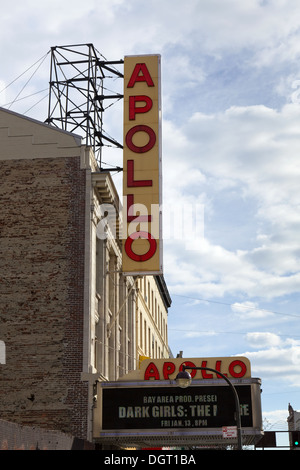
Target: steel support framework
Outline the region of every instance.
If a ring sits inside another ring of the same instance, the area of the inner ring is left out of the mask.
[[[58,128],[81,135],[85,144],[93,149],[101,171],[102,149],[104,145],[122,148],[122,145],[113,138],[106,135],[103,129],[103,115],[106,103],[111,102],[108,107],[123,98],[122,94],[111,92],[107,93],[106,80],[110,79],[123,78],[123,74],[115,66],[123,64],[123,60],[115,61],[107,61],[95,48],[92,44],[76,44],[78,45],[56,46],[51,48],[48,117],[45,122]],[[118,167],[107,170],[122,170]]]

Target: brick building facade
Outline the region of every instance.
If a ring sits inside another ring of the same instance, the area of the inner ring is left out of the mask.
[[[6,364],[0,367],[0,414],[2,419],[64,431],[80,437],[86,436],[88,383],[80,381],[83,364],[84,279],[85,227],[85,198],[86,170],[82,164],[82,150],[80,140],[69,134],[52,129],[42,124],[6,111],[0,110],[0,176],[1,180],[0,191],[0,339],[6,344]]]
[[[121,241],[117,235],[121,224],[119,198],[109,173],[99,172],[93,152],[81,144],[80,137],[6,110],[0,108],[0,340],[0,419],[20,425],[54,430],[91,442],[95,386],[97,380],[116,380],[138,366],[140,353],[152,354],[152,350],[143,348],[139,345],[140,331],[137,320],[145,310],[141,303],[141,279],[123,275],[121,267]],[[159,356],[168,354],[166,326],[169,297],[164,304],[162,322],[154,324],[156,304],[154,299],[147,307],[153,329],[151,340],[164,342],[164,350],[158,345]],[[164,283],[156,282],[155,286],[164,286],[163,292],[159,288],[156,295],[165,297],[167,289]],[[106,209],[114,214],[107,217]],[[106,234],[98,233],[101,227]]]

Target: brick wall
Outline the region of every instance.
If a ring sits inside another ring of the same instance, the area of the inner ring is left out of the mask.
[[[0,451],[7,450],[94,450],[94,446],[86,441],[76,438],[70,435],[55,431],[47,430],[35,427],[24,426],[0,420]]]
[[[85,170],[81,170],[79,157],[6,160],[0,161],[0,338],[6,344],[6,365],[0,365],[0,415],[2,419],[26,425],[58,430],[86,439],[87,427],[87,384],[81,381],[83,342],[83,310],[85,175]]]

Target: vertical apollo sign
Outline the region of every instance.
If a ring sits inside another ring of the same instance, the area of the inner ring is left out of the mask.
[[[160,55],[146,55],[144,56],[125,56],[124,61],[124,139],[123,162],[123,247],[122,251],[123,267],[123,272],[130,274],[157,274],[162,273],[161,208],[161,95],[160,72]]]

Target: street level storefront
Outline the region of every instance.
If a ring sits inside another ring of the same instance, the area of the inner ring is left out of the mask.
[[[179,388],[174,379],[168,380],[133,380],[104,383],[98,383],[97,400],[94,416],[94,438],[96,442],[103,444],[113,444],[122,447],[129,446],[139,448],[159,446],[188,446],[203,447],[236,445],[236,433],[229,433],[227,429],[234,430],[235,424],[235,413],[234,398],[228,386],[220,376],[213,378],[194,378],[190,387],[183,389]],[[252,445],[262,436],[261,393],[261,379],[249,377],[230,378],[239,396],[243,445]],[[140,370],[140,375],[144,374],[148,364],[156,364],[158,371],[162,361],[152,361],[148,360]],[[249,361],[245,358],[238,359],[249,366]],[[237,358],[230,358],[229,364]],[[217,359],[226,362],[225,358]],[[166,362],[179,361],[172,359]],[[193,359],[193,363],[199,359]],[[184,359],[179,360],[184,363]]]

